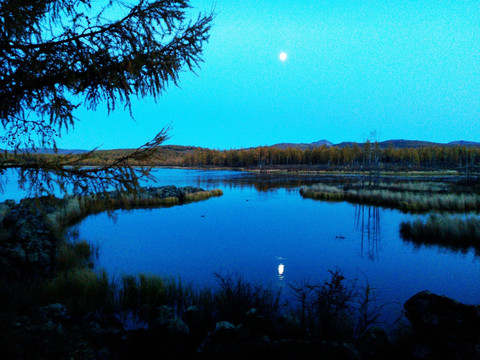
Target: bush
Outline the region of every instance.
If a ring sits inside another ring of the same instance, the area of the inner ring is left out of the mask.
[[[223,276],[217,273],[215,274],[220,286],[218,290],[214,295],[214,301],[218,319],[224,321],[229,321],[235,324],[241,324],[245,319],[249,310],[255,309],[257,313],[269,321],[273,321],[279,316],[281,308],[280,299],[280,290],[276,291],[270,288],[258,283],[246,281],[240,274]]]
[[[376,324],[380,314],[380,308],[375,305],[376,298],[372,288],[367,284],[362,292],[354,281],[350,284],[346,283],[342,272],[337,269],[335,271],[329,270],[330,280],[325,280],[323,284],[311,284],[305,281],[298,284],[291,284],[296,302],[292,307],[294,317],[299,323],[299,327],[310,336],[330,340],[343,340],[361,337],[372,325]]]

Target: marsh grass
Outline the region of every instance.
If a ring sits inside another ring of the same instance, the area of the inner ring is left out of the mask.
[[[222,189],[214,189],[213,190],[190,193],[185,194],[182,198],[174,197],[165,197],[161,198],[155,197],[139,197],[131,194],[127,194],[116,197],[106,198],[102,196],[94,196],[76,197],[70,196],[65,198],[62,203],[55,211],[48,214],[47,219],[53,231],[61,238],[65,229],[69,226],[79,221],[89,215],[106,211],[111,211],[119,209],[127,209],[161,207],[168,207],[190,202],[199,201],[223,195]]]
[[[463,249],[474,248],[480,251],[480,219],[474,216],[466,217],[432,214],[423,222],[420,218],[410,222],[402,222],[400,225],[400,234],[403,239],[421,244],[435,244],[442,245],[457,249]]]
[[[210,291],[198,289],[191,284],[184,284],[181,280],[170,277],[166,278],[150,274],[140,274],[136,275],[125,275],[121,278],[116,300],[118,305],[120,317],[123,321],[130,321],[141,326],[148,326],[158,315],[159,308],[167,306],[176,316],[181,317],[190,307],[195,307],[211,313],[212,301],[212,297]]]
[[[114,299],[115,287],[109,280],[106,272],[102,271],[98,272],[93,270],[95,260],[98,256],[98,247],[90,244],[86,241],[77,239],[73,241],[65,239],[58,246],[55,260],[55,272],[53,277],[42,279],[34,286],[34,296],[40,303],[45,304],[60,302],[69,308],[73,314],[82,313],[98,309],[111,311],[114,306]]]
[[[380,182],[373,186],[377,189],[381,190],[381,189],[385,190],[403,192],[407,191],[412,192],[419,192],[423,193],[430,192],[434,193],[443,192],[448,192],[452,190],[448,184],[441,182],[419,181],[414,182]],[[355,185],[352,187],[360,187],[360,184]]]
[[[86,268],[76,268],[57,273],[55,277],[44,280],[37,285],[35,291],[35,296],[40,303],[45,305],[53,303],[60,303],[66,306],[73,315],[81,314],[98,311],[107,312],[112,312],[115,304],[114,299],[115,290],[107,275],[104,271],[100,272],[96,272],[92,269]]]
[[[94,271],[94,262],[98,254],[98,248],[83,240],[68,239],[67,227],[86,216],[95,213],[123,208],[127,209],[143,207],[172,206],[188,202],[204,200],[212,196],[219,196],[223,194],[221,189],[188,194],[180,199],[176,197],[135,197],[130,195],[118,197],[91,196],[79,197],[68,196],[63,199],[57,199],[37,205],[44,205],[46,209],[54,209],[54,211],[44,211],[46,219],[57,242],[56,248],[54,273],[25,287],[29,292],[23,291],[18,297],[43,305],[60,302],[65,305],[73,315],[94,311],[110,312],[124,318],[132,314],[141,321],[150,322],[156,308],[163,305],[171,306],[181,314],[187,307],[193,305],[206,309],[211,305],[208,292],[194,291],[192,287],[184,285],[180,280],[166,279],[144,275],[125,277],[120,281],[110,280],[104,271]],[[4,289],[9,286],[0,284]]]
[[[184,198],[184,200],[188,202],[195,201],[199,201],[207,199],[211,197],[217,197],[223,195],[223,191],[220,189],[212,189],[214,190],[205,191],[201,191],[193,193],[187,193]]]
[[[424,183],[397,183],[389,184],[381,183],[375,186],[360,186],[359,184],[339,186],[335,186],[324,184],[318,184],[301,188],[300,192],[303,197],[322,200],[330,200],[343,201],[394,208],[398,209],[404,212],[426,212],[434,210],[441,211],[449,211],[464,212],[478,210],[480,209],[480,196],[476,193],[460,193],[449,190],[450,188],[446,184]]]
[[[165,278],[154,275],[138,274],[140,275],[126,275],[121,278],[117,300],[124,319],[132,319],[138,324],[145,326],[153,321],[158,314],[158,309],[163,306],[167,306],[173,310],[176,316],[183,316],[189,309],[194,308],[198,310],[206,324],[214,325],[216,321],[229,321],[235,324],[240,324],[246,319],[248,311],[253,309],[271,322],[278,316],[281,308],[280,303],[280,293],[264,285],[244,279],[241,275],[224,275],[215,274],[219,286],[211,289],[203,288],[198,288],[191,284],[184,284],[180,279],[170,278]]]
[[[56,260],[56,267],[59,272],[65,271],[70,269],[87,267],[88,268],[92,268],[96,257],[98,256],[98,248],[90,244],[85,240],[81,240],[72,243],[65,241],[58,246]]]

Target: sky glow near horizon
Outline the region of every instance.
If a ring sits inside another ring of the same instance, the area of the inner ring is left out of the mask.
[[[186,71],[180,75],[179,87],[170,85],[156,103],[150,98],[135,100],[132,105],[133,119],[121,105],[108,116],[105,105],[92,112],[82,108],[75,113],[79,119],[74,128],[57,141],[58,148],[87,149],[97,147],[105,149],[138,147],[148,141],[165,126],[171,125],[169,144],[200,146],[219,149],[241,148],[287,142],[308,143],[323,139],[336,143],[347,141],[363,142],[374,132],[376,140],[403,139],[443,142],[458,140],[480,141],[480,1],[414,0],[338,0],[299,1],[291,0],[265,1],[227,1],[191,0],[194,10],[209,11],[214,7],[217,14],[212,27],[210,41],[204,45],[204,61],[194,74]],[[283,52],[289,55],[283,62],[278,55]]]

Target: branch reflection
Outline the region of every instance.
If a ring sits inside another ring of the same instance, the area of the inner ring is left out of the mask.
[[[355,207],[354,225],[355,231],[359,231],[361,235],[361,256],[362,258],[366,256],[369,260],[374,261],[378,259],[379,251],[381,247],[380,207],[357,204]]]

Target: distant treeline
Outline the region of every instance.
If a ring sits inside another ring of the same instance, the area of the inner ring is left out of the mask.
[[[397,167],[431,169],[472,169],[480,165],[480,147],[457,146],[453,147],[443,146],[431,146],[416,148],[396,148],[390,147],[382,149],[375,143],[366,142],[365,144],[355,144],[350,147],[328,147],[324,145],[313,149],[301,149],[293,147],[282,149],[271,147],[258,147],[249,149],[229,150],[196,149],[192,152],[184,155],[184,165],[191,166],[248,167],[303,165],[308,166],[318,166],[350,168],[354,169],[365,168]]]
[[[160,147],[157,155],[146,163],[132,161],[131,165],[203,167],[227,167],[232,168],[287,167],[291,166],[304,167],[313,167],[329,169],[373,170],[377,169],[396,170],[406,169],[411,170],[434,170],[439,169],[458,170],[462,172],[467,172],[477,171],[480,165],[480,147],[466,146],[428,146],[413,148],[396,148],[392,147],[382,148],[375,142],[368,142],[361,144],[354,144],[348,147],[322,146],[311,149],[302,149],[295,147],[291,147],[284,149],[273,147],[260,147],[244,149],[221,150],[171,145]],[[82,160],[81,165],[102,165],[107,164],[116,158],[125,156],[134,150],[126,149],[119,150],[106,150],[94,152],[89,158]],[[42,155],[46,156],[65,156],[63,155]]]

